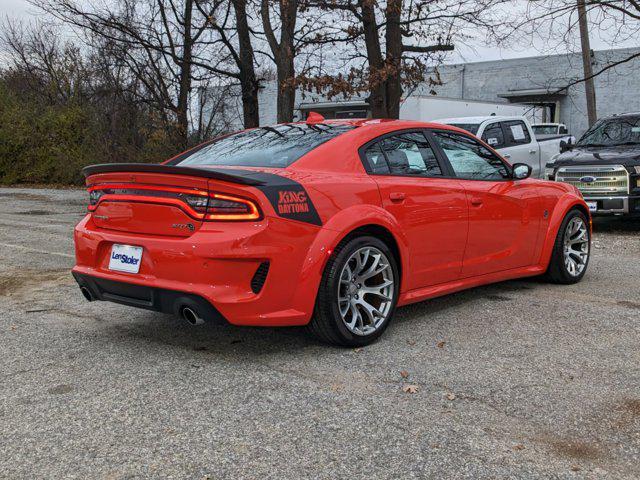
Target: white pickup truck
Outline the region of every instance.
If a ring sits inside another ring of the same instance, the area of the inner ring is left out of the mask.
[[[433,122],[456,126],[470,132],[494,148],[511,163],[524,163],[529,165],[533,168],[532,177],[537,178],[543,178],[545,164],[555,155],[559,153],[561,142],[569,142],[570,135],[545,136],[541,138],[536,137],[527,119],[521,116],[483,116],[481,117],[465,117],[440,119]]]

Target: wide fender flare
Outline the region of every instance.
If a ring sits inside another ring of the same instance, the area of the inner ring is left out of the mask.
[[[575,207],[581,207],[584,211],[589,212],[588,208],[584,200],[571,193],[565,193],[557,202],[551,214],[551,217],[548,223],[540,258],[539,264],[546,268],[550,262],[554,245],[561,225],[565,217],[570,210]]]
[[[404,284],[407,274],[410,270],[410,259],[408,241],[395,218],[382,208],[372,205],[359,205],[342,210],[330,218],[319,231],[309,248],[301,270],[299,291],[304,291],[307,298],[312,297],[314,301],[323,272],[328,260],[339,243],[353,231],[361,227],[372,225],[384,228],[389,231],[395,240],[400,254],[402,277],[401,284]],[[313,291],[313,296],[309,295]]]

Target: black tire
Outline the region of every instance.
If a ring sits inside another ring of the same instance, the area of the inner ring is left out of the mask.
[[[319,287],[312,319],[308,326],[309,331],[320,340],[329,344],[346,347],[361,347],[372,343],[382,335],[388,326],[393,316],[399,293],[399,276],[397,263],[395,257],[386,244],[377,238],[370,236],[362,236],[343,240],[334,251],[325,268]],[[391,308],[384,322],[372,334],[362,335],[356,335],[349,330],[343,321],[338,308],[338,290],[341,273],[345,264],[354,252],[366,246],[371,246],[380,250],[387,258],[392,269],[394,282]]]
[[[584,276],[587,270],[591,251],[591,235],[589,227],[589,220],[585,213],[578,209],[572,209],[566,215],[558,231],[553,248],[550,262],[547,271],[544,276],[547,281],[558,284],[574,284],[579,282]],[[586,263],[581,273],[577,275],[572,275],[568,270],[565,264],[564,257],[564,243],[567,227],[570,221],[576,217],[581,217],[587,227],[587,232],[589,244]]]

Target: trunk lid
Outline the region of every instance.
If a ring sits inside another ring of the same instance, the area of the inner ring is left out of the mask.
[[[92,196],[100,194],[100,200],[92,211],[93,222],[100,228],[131,233],[142,234],[188,237],[202,226],[203,221],[190,213],[190,205],[185,201],[186,197],[206,197],[208,193],[208,183],[206,178],[186,175],[176,175],[164,173],[130,172],[111,172],[91,175],[86,179]]]

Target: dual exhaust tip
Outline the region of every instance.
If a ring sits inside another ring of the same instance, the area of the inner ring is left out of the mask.
[[[95,299],[93,295],[89,289],[83,286],[81,286],[80,289],[82,294],[85,298],[86,300],[90,302],[94,300],[96,300]]]
[[[191,325],[195,326],[204,324],[205,321],[198,311],[194,309],[189,306],[182,306],[179,310],[179,314],[181,318]],[[96,300],[93,294],[87,287],[81,286],[80,290],[85,299],[90,302]]]
[[[205,321],[199,313],[195,310],[187,306],[185,306],[180,309],[180,315],[185,321],[191,325],[201,325],[205,323]]]

